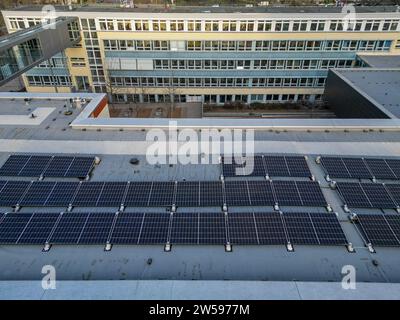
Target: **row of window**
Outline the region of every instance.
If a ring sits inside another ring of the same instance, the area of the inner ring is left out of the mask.
[[[325,83],[325,78],[297,78],[293,77],[289,78],[171,78],[159,77],[155,78],[151,77],[110,77],[111,85],[117,87],[323,87]]]
[[[74,67],[85,67],[86,65],[86,63],[84,58],[76,57],[71,57],[70,59],[71,63],[71,66]]]
[[[315,19],[301,20],[224,20],[222,21],[216,20],[142,20],[138,19],[134,20],[130,19],[98,19],[98,24],[97,28],[103,31],[144,31],[167,32],[314,32],[347,31],[395,31],[399,29],[400,20],[396,19],[356,19],[348,21],[340,20],[319,20]]]
[[[48,60],[42,62],[36,67],[43,68],[47,68],[51,67],[58,68],[66,68],[67,66],[65,57],[53,57]]]
[[[221,21],[217,20],[169,20],[113,19],[81,19],[82,29],[87,29],[107,31],[136,31],[175,32],[280,32],[306,32],[353,31],[395,31],[399,30],[400,21],[397,19],[357,19],[348,21],[340,20],[331,20],[313,19],[303,20],[299,19],[293,20],[225,20]],[[10,28],[16,30],[31,27],[42,22],[42,18],[33,18],[9,17]]]
[[[202,70],[207,69],[218,70],[237,69],[235,70],[250,69],[317,69],[340,68],[349,68],[353,66],[353,60],[350,59],[346,60],[319,60],[317,59],[313,60],[309,59],[303,60],[284,60],[280,59],[268,60],[172,60],[162,59],[160,60],[154,60],[153,65],[154,69],[195,69]]]
[[[122,103],[140,103],[154,103],[159,102],[164,103],[168,103],[172,100],[183,103],[194,100],[199,101],[203,101],[204,103],[221,104],[235,102],[242,102],[246,103],[257,102],[285,102],[308,101],[322,101],[322,95],[296,94],[265,94],[249,95],[245,94],[227,95],[209,95],[189,96],[176,94],[172,95],[166,94],[112,94],[111,97],[113,102]]]
[[[207,41],[176,41],[154,40],[103,40],[105,50],[112,50],[131,51],[135,50],[142,51],[162,50],[183,51],[275,51],[315,51],[319,50],[330,51],[386,51],[390,49],[392,42],[391,40],[311,40],[307,41],[303,40],[275,40],[271,41],[267,40],[247,41]]]
[[[65,86],[69,87],[73,85],[72,84],[71,77],[69,76],[27,76],[27,78],[29,85],[36,86]]]

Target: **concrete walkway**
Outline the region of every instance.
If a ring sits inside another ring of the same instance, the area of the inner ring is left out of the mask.
[[[56,289],[43,290],[40,281],[0,281],[0,300],[27,299],[43,300],[64,299],[88,299],[92,300],[103,299],[109,300],[113,299],[154,300],[177,300],[181,299],[192,300],[220,299],[225,300],[275,300],[279,299],[292,300],[354,300],[365,299],[369,300],[382,299],[396,300],[400,299],[400,284],[372,283],[357,283],[355,291],[342,289],[341,283],[321,282],[278,282],[256,281],[178,281],[160,280],[156,281],[150,280],[134,280],[130,281],[62,281],[56,282]]]
[[[86,140],[83,145],[82,141],[64,140],[36,140],[14,139],[0,139],[0,152],[43,153],[69,153],[92,154],[139,155],[145,155],[148,148],[152,143],[147,141],[94,141]],[[254,150],[258,153],[271,153],[308,154],[355,155],[378,156],[400,156],[400,142],[321,142],[311,141],[307,142],[287,141],[255,141]],[[191,150],[196,150],[197,142],[191,146]]]

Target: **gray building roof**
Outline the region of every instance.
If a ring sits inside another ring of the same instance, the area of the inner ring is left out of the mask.
[[[373,103],[383,110],[390,116],[398,118],[400,117],[400,69],[390,68],[380,69],[382,68],[364,68],[360,69],[335,69],[335,73],[339,75],[359,92],[369,100],[373,101]],[[391,62],[399,60],[398,58],[394,58]],[[377,65],[379,59],[375,58]],[[389,63],[387,61],[381,63]]]
[[[276,130],[259,130],[255,135],[257,153],[308,155],[307,162],[316,180],[320,181],[323,194],[338,216],[343,230],[355,249],[354,253],[348,252],[345,247],[297,245],[294,252],[288,252],[284,245],[262,246],[233,246],[233,252],[225,252],[223,246],[173,245],[171,252],[165,252],[162,245],[114,245],[108,253],[101,245],[55,245],[47,252],[42,252],[42,246],[28,245],[2,245],[0,249],[0,298],[26,297],[31,298],[40,297],[44,299],[65,298],[71,295],[78,298],[98,297],[109,298],[148,298],[152,296],[160,299],[185,297],[198,298],[213,298],[224,289],[232,296],[239,286],[247,295],[240,298],[331,298],[341,296],[340,282],[343,276],[341,267],[352,264],[356,269],[359,288],[366,287],[356,294],[344,292],[342,297],[385,298],[398,287],[389,284],[400,282],[400,257],[398,248],[376,248],[376,253],[370,254],[358,230],[348,219],[348,214],[342,208],[343,203],[337,191],[330,189],[321,166],[314,161],[319,154],[400,157],[400,136],[398,131],[357,130],[311,131],[297,129],[292,131]],[[91,181],[145,181],[218,180],[221,172],[220,164],[192,165],[150,165],[146,160],[146,131],[136,130],[91,130],[83,131],[69,128],[69,123],[81,112],[74,108],[72,117],[64,115],[66,100],[49,95],[52,99],[34,99],[27,106],[23,100],[13,98],[2,99],[0,116],[27,116],[39,108],[46,108],[51,112],[30,124],[12,124],[17,118],[11,118],[8,124],[0,124],[0,166],[4,163],[10,153],[71,154],[92,154],[100,157],[101,161],[94,170]],[[51,264],[56,268],[57,280],[70,280],[79,282],[64,285],[60,282],[60,290],[42,292],[39,281],[25,283],[24,290],[18,285],[9,290],[15,280],[42,280],[42,266]],[[325,208],[299,207],[282,207],[283,212],[326,212]],[[230,212],[250,211],[259,212],[272,211],[273,207],[230,207]],[[20,212],[60,212],[66,208],[32,208],[22,207]],[[220,208],[178,208],[178,212],[209,212],[221,210]],[[126,288],[126,283],[94,282],[80,282],[80,280],[135,280]],[[112,213],[116,208],[102,208],[73,208],[74,211],[99,211]],[[126,208],[127,211],[165,212],[164,208]],[[302,287],[297,281],[312,281],[321,283],[308,287]],[[134,167],[128,162],[134,156],[140,160],[139,165]],[[375,282],[375,286],[369,288],[364,282]],[[83,104],[83,113],[87,109],[90,104]],[[373,214],[381,210],[367,209]],[[133,285],[140,289],[130,292]],[[94,292],[108,292],[106,296]],[[201,280],[217,280],[217,282],[207,282]],[[2,212],[12,209],[3,207]],[[146,263],[150,257],[153,263]],[[15,179],[32,180],[20,177]],[[366,210],[353,210],[357,213]],[[281,284],[273,281],[286,281]],[[195,284],[192,280],[202,281]],[[170,280],[162,283],[158,280]]]
[[[400,68],[400,55],[358,55],[358,57],[362,60],[369,66],[375,68]]]

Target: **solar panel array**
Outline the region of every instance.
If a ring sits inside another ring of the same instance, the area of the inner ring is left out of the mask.
[[[103,245],[107,243],[114,244],[133,244],[140,245],[167,244],[223,245],[228,243],[242,245],[285,245],[289,243],[303,245],[344,245],[348,243],[336,215],[325,213],[290,213],[280,214],[275,212],[269,213],[230,213],[226,216],[222,213],[134,213],[124,212],[117,214],[104,212],[100,213],[82,212],[71,212],[67,213],[9,213],[0,219],[0,244],[69,244],[82,245],[96,244]]]
[[[391,179],[393,180],[400,179],[400,159],[387,159],[365,158],[351,158],[329,157],[321,156],[321,162],[323,166],[330,178],[357,179]]]
[[[223,183],[219,181],[171,182],[111,182],[83,181],[79,182],[41,181],[10,181],[0,181],[0,206],[55,207],[117,207],[124,206],[147,207],[169,207],[173,205],[180,207],[194,207],[211,206],[220,207],[224,205],[231,206],[273,206],[277,204],[283,206],[310,206],[323,207],[327,204],[318,182],[310,181],[250,181],[244,180],[236,181],[230,180]]]
[[[345,203],[348,207],[361,208],[397,209],[400,204],[400,184],[390,184],[370,183],[348,182],[337,182],[337,188]]]
[[[11,155],[0,169],[0,176],[12,176],[35,177],[69,177],[86,178],[94,167],[95,161],[95,157],[90,157],[58,156],[50,156],[28,155]]]
[[[374,246],[400,246],[400,217],[397,215],[371,214],[357,214],[357,218],[360,224],[361,228],[368,243]]]
[[[224,182],[225,188],[226,204],[229,206],[273,206],[276,204],[280,206],[299,206],[322,207],[327,206],[327,202],[322,192],[318,182],[308,181],[281,181],[277,180],[273,181],[232,181],[228,180]]]
[[[285,177],[312,177],[311,173],[306,160],[304,156],[279,156],[257,155],[244,157],[227,157],[229,158],[222,157],[222,173],[224,177],[254,176]]]
[[[229,234],[230,242],[234,244],[283,244],[290,243],[296,245],[346,245],[348,242],[345,236],[338,220],[335,214],[317,213],[285,213],[281,215],[278,213],[240,213],[236,214],[230,213],[228,216]]]

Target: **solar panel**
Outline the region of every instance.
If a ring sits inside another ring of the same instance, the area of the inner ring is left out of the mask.
[[[391,170],[395,175],[397,179],[400,179],[400,159],[386,159],[386,163],[387,163]]]
[[[7,183],[9,181],[0,181],[0,193],[4,187]]]
[[[149,199],[152,188],[152,182],[130,182],[129,185],[124,203],[125,206],[144,207],[148,206]]]
[[[321,162],[328,175],[332,178],[351,178],[351,176],[342,160],[342,158],[334,157],[321,157]]]
[[[283,215],[284,220],[288,235],[291,244],[306,245],[318,245],[319,241],[313,226],[312,221],[308,213],[296,213],[288,212]]]
[[[27,162],[21,170],[18,175],[20,176],[35,177],[39,176],[42,174],[49,163],[51,159],[51,156],[32,156]]]
[[[368,243],[370,243],[374,246],[400,246],[400,242],[398,237],[394,233],[387,220],[382,214],[357,214],[357,216],[359,223]]]
[[[28,161],[29,160],[31,156],[27,155],[10,155],[9,157],[0,169],[0,176],[17,176],[22,169]]]
[[[266,176],[264,165],[263,157],[258,155],[249,155],[245,157],[242,157],[243,165],[240,166],[242,170],[240,175],[247,176],[262,176],[260,177]]]
[[[43,176],[48,177],[64,177],[65,174],[71,165],[74,159],[74,157],[68,156],[56,156],[51,159],[51,160],[49,164],[43,173]]]
[[[364,160],[372,173],[373,176],[378,179],[396,179],[396,177],[384,159],[377,159],[365,158]]]
[[[275,202],[275,200],[273,194],[271,183],[268,181],[247,181],[250,200],[251,205],[258,206],[274,206]]]
[[[372,207],[377,208],[395,208],[397,207],[386,190],[383,184],[369,183],[361,183],[361,187],[362,187],[372,206]]]
[[[101,193],[97,201],[97,202],[96,206],[101,207],[119,207],[124,201],[127,184],[126,182],[105,182]]]
[[[229,213],[228,218],[228,225],[230,244],[246,245],[250,245],[259,244],[258,240],[255,221],[254,215],[251,213]]]
[[[396,237],[399,241],[400,244],[400,217],[397,215],[385,215],[386,220],[390,227],[392,231]]]
[[[145,213],[142,227],[139,239],[139,244],[165,244],[167,241],[169,225],[170,218],[170,214],[164,213]]]
[[[223,194],[222,183],[218,181],[201,181],[200,184],[200,206],[204,207],[209,206],[222,206],[224,201],[223,198]]]
[[[82,182],[72,202],[73,207],[74,206],[78,206],[95,207],[102,191],[103,190],[104,182]]]
[[[396,203],[398,205],[400,205],[400,184],[386,184],[385,186],[393,199]]]
[[[224,177],[247,176],[266,176],[263,159],[262,155],[246,155],[248,156],[222,157],[222,172]]]
[[[5,215],[5,216],[0,224],[0,244],[16,244],[20,236],[33,216],[33,213],[10,213]]]
[[[222,157],[222,172],[224,177],[232,177],[236,176],[236,170],[237,166],[234,162],[234,159],[231,157]]]
[[[71,204],[75,194],[80,184],[79,182],[56,182],[56,185],[52,191],[49,195],[44,205],[44,206],[61,207],[68,207],[70,203]]]
[[[87,221],[83,230],[82,231],[77,244],[106,244],[112,227],[115,216],[115,213],[106,212],[101,213],[90,213]]]
[[[320,186],[318,182],[310,181],[296,181],[295,183],[299,192],[303,207],[304,206],[327,206],[327,202],[321,190]]]
[[[336,215],[332,213],[309,213],[311,219],[320,244],[321,245],[344,245],[348,244],[346,237],[340,225],[340,223]]]
[[[118,214],[114,227],[111,234],[110,243],[115,244],[138,244],[140,234],[144,217],[144,213],[135,213],[123,212]]]
[[[256,223],[258,239],[260,245],[277,245],[281,244],[285,245],[288,242],[282,220],[280,213],[272,212],[270,213],[255,213],[254,215]]]
[[[293,181],[273,181],[272,184],[276,198],[277,202],[280,206],[302,206],[302,202],[295,182]]]
[[[18,244],[45,244],[53,229],[59,217],[59,213],[34,213],[31,219],[17,241]]]
[[[170,241],[171,244],[198,244],[199,240],[199,213],[177,213],[172,216],[171,226]]]
[[[251,206],[250,199],[248,192],[247,181],[232,181],[228,180],[224,182],[225,190],[226,204],[229,206]]]
[[[74,157],[74,158],[71,164],[67,170],[64,175],[64,177],[73,177],[86,178],[89,174],[92,169],[93,169],[95,162],[95,158],[93,157]]]
[[[304,156],[285,156],[285,160],[289,171],[289,175],[292,177],[311,177],[312,175],[309,168],[306,160]]]
[[[172,205],[174,201],[175,187],[175,183],[173,182],[153,182],[152,189],[150,195],[149,202],[149,206],[153,206],[158,207],[156,206],[165,207],[172,206]]]
[[[21,200],[19,204],[22,206],[44,206],[48,198],[55,187],[56,182],[41,181],[34,181],[29,188]]]
[[[198,182],[187,182],[179,181],[177,184],[177,190],[175,203],[179,208],[179,206],[188,207],[196,207],[200,205],[200,183]]]
[[[77,244],[84,228],[87,222],[89,217],[89,213],[70,212],[72,213],[63,213],[55,229],[50,237],[48,241],[51,244]]]
[[[342,158],[343,161],[349,173],[352,178],[359,178],[372,179],[372,175],[368,169],[363,159],[359,158]]]
[[[337,183],[337,188],[339,192],[343,198],[345,204],[350,207],[367,208],[372,207],[372,205],[369,200],[362,188],[360,183],[345,183],[339,182],[341,183]]]
[[[11,155],[0,169],[0,175],[5,176],[19,176],[36,177],[40,176],[55,177],[76,177],[85,178],[90,172],[94,166],[95,157],[56,156],[28,155]]]
[[[226,244],[227,241],[226,237],[226,233],[225,218],[224,213],[219,212],[215,213],[199,213],[199,244],[209,245]]]
[[[2,189],[0,193],[0,206],[12,206],[17,205],[27,189],[31,183],[32,182],[24,181],[7,181],[7,182]]]
[[[269,177],[289,177],[290,175],[284,156],[264,156],[264,160],[266,171]]]

